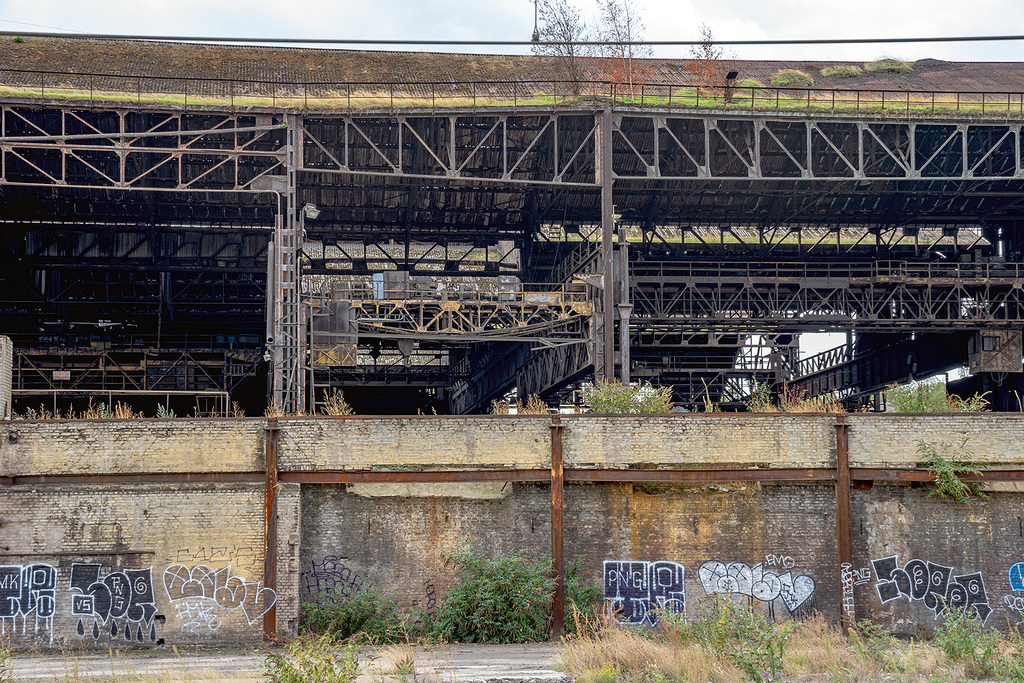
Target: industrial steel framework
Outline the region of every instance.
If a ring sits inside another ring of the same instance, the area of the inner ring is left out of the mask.
[[[327,385],[352,382],[375,386],[414,382],[446,390],[450,408],[474,411],[511,386],[546,396],[591,373],[595,379],[639,377],[677,385],[686,402],[696,381],[740,394],[750,382],[799,379],[793,334],[822,329],[908,335],[1024,328],[1020,264],[1024,192],[1021,123],[1006,111],[986,118],[953,112],[900,120],[883,113],[684,111],[611,105],[320,112],[177,110],[78,103],[7,103],[0,106],[0,220],[5,224],[4,326],[33,353],[52,359],[97,341],[74,327],[108,325],[119,333],[98,343],[105,354],[131,350],[133,306],[150,303],[139,323],[139,351],[159,364],[172,355],[163,327],[228,330],[209,349],[230,350],[241,366],[185,388],[232,390],[267,359],[271,400],[286,412],[310,409]],[[408,285],[377,294],[372,273],[399,271]],[[445,280],[479,283],[460,303],[435,288]],[[519,282],[515,308],[501,298],[503,283]],[[318,289],[314,280],[348,284]],[[562,298],[553,303],[542,295],[557,290]]]

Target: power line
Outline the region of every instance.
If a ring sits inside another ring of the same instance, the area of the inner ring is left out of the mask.
[[[272,44],[294,45],[301,44],[356,45],[419,45],[442,46],[556,46],[572,44],[586,46],[696,46],[706,43],[702,40],[680,41],[634,41],[624,42],[602,41],[582,41],[571,43],[564,41],[544,41],[444,40],[374,39],[318,38],[267,38],[204,36],[169,36],[122,34],[77,33],[72,35],[60,33],[0,31],[0,36],[145,41],[170,42]],[[993,36],[953,36],[931,37],[876,38],[798,39],[764,40],[713,40],[713,45],[728,46],[817,45],[852,44],[892,44],[1017,41],[1024,40],[1024,35],[997,35]]]
[[[69,29],[62,27],[58,27],[49,25],[45,25],[6,19],[0,19],[0,22],[21,25],[53,29],[57,31],[81,34],[86,32],[73,29]]]

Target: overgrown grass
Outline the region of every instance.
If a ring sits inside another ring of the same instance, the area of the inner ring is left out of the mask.
[[[450,95],[419,97],[369,91],[336,91],[309,96],[283,95],[201,96],[170,93],[135,93],[107,90],[100,91],[66,87],[41,89],[18,86],[0,86],[0,97],[65,102],[94,102],[180,108],[210,108],[240,111],[262,108],[296,111],[383,111],[407,109],[427,110],[509,108],[591,107],[613,104],[661,109],[695,109],[770,110],[904,115],[919,114],[931,116],[954,115],[958,118],[981,115],[1004,115],[1015,120],[1024,117],[1024,103],[1003,93],[994,93],[981,100],[977,94],[937,93],[846,91],[801,91],[799,86],[789,92],[782,86],[763,88],[759,83],[743,81],[732,88],[728,101],[723,91],[683,88],[670,96],[627,96],[616,93],[614,99],[606,91],[579,95],[528,93],[520,97],[479,95],[475,97]],[[912,65],[896,60],[879,60],[876,72],[881,68],[912,69]]]
[[[886,398],[889,409],[899,413],[985,412],[989,403],[985,397],[987,393],[982,395],[976,394],[966,400],[954,395],[948,394],[945,383],[941,381],[929,381],[912,383],[900,386],[891,384],[886,391]]]
[[[775,396],[770,385],[755,382],[751,392],[751,396],[745,405],[747,411],[755,413],[845,413],[845,407],[833,398],[827,395],[808,397],[803,390],[783,384]]]
[[[806,88],[813,87],[814,81],[812,77],[801,71],[793,69],[789,69],[777,71],[770,79],[771,85],[782,88]]]
[[[348,640],[376,645],[399,641],[406,638],[405,620],[394,599],[374,586],[367,586],[347,596],[339,591],[329,591],[317,597],[315,601],[301,604],[302,627],[305,632],[330,636],[339,640]]]
[[[783,680],[790,681],[955,681],[983,677],[990,680],[1024,681],[1024,648],[1017,632],[1001,633],[993,629],[983,630],[972,610],[949,613],[937,629],[934,642],[895,639],[883,626],[864,620],[846,634],[819,615],[804,620],[773,623],[751,612],[748,605],[722,595],[716,605],[709,609],[705,605],[687,619],[662,614],[660,628],[653,630],[619,626],[604,621],[596,630],[567,640],[560,648],[560,667],[579,681],[594,683],[661,683],[673,681],[698,683]],[[756,653],[757,657],[744,664],[744,657]],[[756,662],[760,670],[748,666]]]
[[[907,73],[913,71],[913,64],[893,58],[883,58],[871,62],[865,63],[864,67],[865,71],[873,73],[887,73],[892,74]]]
[[[863,75],[864,71],[859,67],[851,65],[834,65],[836,66],[825,67],[821,72],[822,75],[829,78],[848,78],[857,77]]]
[[[671,387],[654,387],[648,383],[624,385],[620,382],[610,381],[600,381],[584,394],[589,407],[589,412],[600,414],[661,414],[671,412],[673,408]]]
[[[344,645],[331,635],[320,635],[312,637],[302,638],[291,643],[284,655],[269,654],[264,661],[264,672],[266,679],[272,683],[307,683],[313,681],[329,683],[354,683],[359,673],[359,651],[356,645]]]

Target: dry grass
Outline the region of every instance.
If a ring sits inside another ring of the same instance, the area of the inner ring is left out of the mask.
[[[507,400],[492,400],[491,407],[491,414],[500,415],[508,415],[512,414],[525,415],[544,415],[552,412],[537,394],[530,394],[524,403],[521,399],[512,404]]]
[[[353,415],[354,411],[345,399],[341,390],[335,388],[327,397],[321,408],[321,413],[325,415],[338,416]]]
[[[964,680],[967,674],[963,666],[952,662],[936,647],[928,643],[906,642],[889,637],[862,635],[853,630],[849,637],[819,615],[794,624],[792,635],[783,663],[783,678],[788,681],[941,681]],[[586,683],[603,683],[607,680],[655,680],[660,676],[687,682],[741,683],[746,677],[725,655],[697,642],[682,640],[675,629],[651,631],[606,624],[591,635],[566,640],[560,648],[560,668],[577,680]],[[999,647],[1013,655],[1012,646],[1006,641]]]
[[[560,648],[560,667],[578,681],[593,682],[603,676],[595,676],[603,670],[614,669],[627,678],[639,679],[654,673],[689,683],[706,683],[710,681],[725,683],[741,683],[745,678],[739,669],[716,653],[700,645],[665,642],[653,639],[634,631],[616,627],[607,627],[594,636],[582,636],[565,642]]]

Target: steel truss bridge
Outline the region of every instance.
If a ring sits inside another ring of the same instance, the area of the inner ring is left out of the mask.
[[[584,379],[641,379],[674,386],[679,402],[740,403],[753,381],[782,382],[857,398],[890,383],[964,363],[976,341],[974,369],[1002,381],[1021,372],[1024,145],[1019,114],[752,111],[634,107],[600,101],[572,106],[301,111],[139,106],[36,100],[0,105],[1,329],[16,341],[15,395],[22,405],[49,394],[81,399],[118,389],[145,392],[227,392],[254,411],[270,400],[286,411],[315,410],[331,388],[342,388],[364,412],[400,410],[478,411],[511,388],[552,397]],[[797,334],[820,331],[848,332],[847,345],[810,365],[797,357]]]

